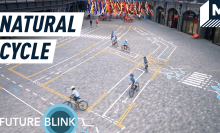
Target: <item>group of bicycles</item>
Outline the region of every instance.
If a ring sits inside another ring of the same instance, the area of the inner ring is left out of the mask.
[[[114,47],[118,47],[118,42],[117,42],[117,39],[113,39],[115,37],[114,35],[111,35],[111,40],[112,40],[112,46],[114,46]],[[121,49],[122,51],[126,51],[126,52],[130,53],[130,47],[128,45],[125,46],[125,45],[122,44],[121,46]],[[113,40],[112,39],[113,39]]]
[[[74,110],[78,108],[82,111],[83,111],[87,110],[88,106],[88,103],[84,100],[78,101],[71,98],[70,99],[64,102],[63,104],[64,104],[71,107],[71,108],[75,107]],[[133,82],[129,91],[129,95],[131,99],[134,95],[135,91],[137,92],[139,89],[139,83],[135,81],[136,82]],[[117,47],[118,47],[117,37],[115,36],[114,35],[113,29],[111,33],[112,46]],[[121,45],[121,50],[126,51],[129,53],[130,51],[130,49],[128,45],[127,45],[123,45],[125,44]],[[148,71],[148,65],[146,57],[144,57],[144,66],[145,66],[144,68],[147,73]],[[133,74],[129,75],[133,78],[134,75]],[[125,39],[126,43],[127,44],[127,40],[126,41]],[[116,37],[115,38],[115,39],[112,38]],[[146,59],[146,63],[145,61]]]

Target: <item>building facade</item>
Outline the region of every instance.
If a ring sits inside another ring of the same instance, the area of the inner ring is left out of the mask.
[[[167,26],[171,28],[175,28],[177,30],[185,33],[191,35],[195,34],[199,34],[199,38],[203,38],[211,41],[216,44],[220,45],[220,27],[212,28],[201,28],[200,25],[200,8],[204,3],[208,1],[209,0],[146,0],[151,6],[154,13],[150,18],[153,21],[160,24]]]

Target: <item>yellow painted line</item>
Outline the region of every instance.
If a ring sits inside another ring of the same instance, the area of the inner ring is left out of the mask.
[[[140,28],[146,31],[147,31],[147,30],[139,26],[138,27]]]
[[[160,65],[159,67],[157,63],[155,60],[151,60],[155,63],[155,67],[159,68],[156,70],[160,69]]]
[[[41,72],[48,70],[46,69],[43,70],[32,75],[26,78],[29,78],[34,76],[40,73],[43,73]]]
[[[119,26],[118,30],[119,30],[121,26]]]
[[[132,28],[130,25],[129,30]]]
[[[164,63],[163,65],[164,65],[168,62],[170,58],[167,58]]]
[[[132,60],[126,57],[122,57],[124,58],[137,64],[139,64],[139,63]]]
[[[69,97],[63,95],[57,92],[52,89],[48,88],[50,87],[42,86],[41,84],[41,87],[57,95],[58,96],[59,96],[65,99],[66,100],[70,100]]]
[[[159,71],[162,67],[164,65],[169,61],[169,58],[167,58],[162,66],[160,66],[158,70],[156,72],[151,78],[150,80],[154,80],[157,75],[158,75]]]
[[[153,53],[150,53],[146,58],[148,59]]]
[[[106,27],[104,26],[100,26],[102,27],[98,27],[101,28]]]
[[[27,79],[27,77],[16,71],[10,68],[7,70],[9,70],[14,73],[26,79]]]
[[[18,64],[14,66],[8,69],[12,69],[22,64]]]
[[[157,69],[153,64],[154,63],[150,61],[152,60],[148,60],[151,65],[152,67],[153,65],[154,70],[158,70]]]
[[[131,28],[135,31],[137,31],[133,28]]]
[[[1,89],[2,89],[1,85],[0,88]]]
[[[93,56],[94,57],[98,55],[104,51],[106,50],[104,49],[102,50]]]
[[[132,53],[142,57],[144,57],[144,56],[137,53],[132,52]]]
[[[89,111],[97,105],[108,93],[105,92],[101,97],[88,108],[87,111]]]
[[[39,86],[45,86],[45,85],[50,83],[51,82],[52,82],[62,76],[64,75],[60,75],[46,82]]]
[[[56,47],[57,48],[66,44],[70,42],[69,40],[68,42],[66,42]]]
[[[106,51],[113,54],[117,54],[108,50],[104,50]]]
[[[120,118],[117,122],[116,125],[120,127],[121,128],[123,128],[125,126],[121,124],[122,122],[130,111],[135,104],[136,103],[131,103],[129,106]]]
[[[138,63],[134,68],[130,70],[132,72],[138,67],[142,64],[140,63]]]
[[[80,52],[75,55],[78,55],[86,51],[96,45],[97,44],[93,44],[93,45]]]
[[[153,76],[152,76],[150,80],[154,80],[154,78],[158,75],[159,71],[158,69]]]

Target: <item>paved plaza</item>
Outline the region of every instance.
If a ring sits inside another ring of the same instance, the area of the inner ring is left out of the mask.
[[[66,101],[71,93],[70,86],[74,85],[79,93],[81,98],[89,103],[89,108],[85,111],[75,110],[79,119],[79,125],[76,133],[83,133],[87,131],[90,133],[156,133],[160,132],[167,133],[216,133],[220,132],[220,68],[220,46],[214,45],[210,41],[202,39],[194,39],[189,35],[145,19],[140,20],[136,19],[134,23],[130,23],[124,22],[120,19],[113,19],[110,21],[100,21],[98,26],[90,27],[89,20],[84,19],[80,37],[52,37],[57,40],[53,64],[0,64],[0,115],[5,118],[16,117],[41,117],[48,108],[52,105],[62,103]],[[44,133],[43,127],[22,127],[20,126],[8,127],[4,124],[0,129],[0,133]],[[140,85],[133,98],[129,96],[130,85],[128,85],[129,77],[132,72]],[[112,42],[110,38],[110,33],[113,29],[118,38],[118,47],[111,46]],[[127,38],[130,49],[130,53],[121,50],[121,46],[124,42]],[[142,63],[144,55],[148,58],[149,64],[149,69],[147,74]]]

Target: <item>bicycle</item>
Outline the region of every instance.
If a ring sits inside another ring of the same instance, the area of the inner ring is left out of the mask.
[[[145,67],[145,70],[148,74],[148,65],[147,64],[145,65],[144,63]]]
[[[122,51],[124,51],[124,50],[128,52],[129,53],[130,53],[130,49],[127,44],[126,49],[124,45],[121,46]]]
[[[118,47],[118,43],[117,40],[113,40],[112,42],[112,46],[117,47]]]
[[[131,90],[130,88],[129,93],[130,98],[132,98],[134,96],[134,92],[135,90],[138,91],[139,89],[139,83],[137,81],[135,86],[133,83],[131,86]]]
[[[115,36],[111,34],[111,41],[112,39],[112,38]]]
[[[77,100],[77,104],[78,104],[80,110],[83,111],[84,111],[88,108],[88,104],[85,100],[81,100],[81,101],[78,102]],[[72,109],[73,104],[72,106],[74,100],[72,99],[68,100],[70,101],[65,101],[63,104],[70,106]],[[76,105],[74,102],[75,107],[76,109]],[[80,99],[80,98],[79,97],[79,99]]]

